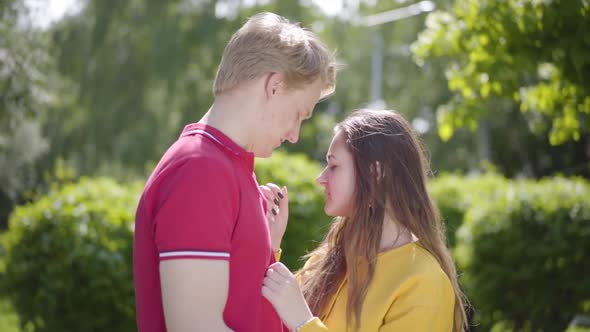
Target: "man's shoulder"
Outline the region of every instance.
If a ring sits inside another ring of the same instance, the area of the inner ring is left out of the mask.
[[[145,190],[157,190],[169,188],[181,182],[187,181],[191,178],[195,179],[200,177],[204,181],[198,185],[202,186],[217,179],[223,179],[226,184],[236,183],[234,163],[231,158],[214,143],[202,138],[192,138],[190,139],[179,139],[171,146],[162,157],[148,180]]]
[[[189,172],[193,171],[197,172],[201,171],[216,172],[232,172],[233,166],[233,161],[228,154],[224,152],[222,147],[206,138],[198,136],[193,137],[185,137],[181,138],[174,143],[163,156],[159,164],[161,171],[173,169],[184,168]]]
[[[229,155],[224,151],[224,147],[205,136],[199,135],[192,136],[180,137],[167,151],[163,158],[169,158],[173,160],[193,160],[198,159],[207,162],[216,162],[220,163],[231,164],[232,161]]]

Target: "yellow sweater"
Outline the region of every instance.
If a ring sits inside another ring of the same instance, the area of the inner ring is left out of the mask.
[[[454,291],[448,278],[438,263],[432,255],[415,242],[379,254],[373,279],[370,285],[362,307],[359,331],[364,332],[378,331],[383,332],[406,332],[410,331],[423,332],[453,331]],[[346,277],[336,294],[331,300],[324,315],[324,322],[316,317],[301,328],[300,332],[334,331],[343,332],[347,330],[346,308],[347,296],[347,282]],[[311,256],[310,261],[315,259]]]

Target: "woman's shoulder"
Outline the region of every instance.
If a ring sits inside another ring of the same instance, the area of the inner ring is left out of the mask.
[[[370,291],[375,297],[381,298],[385,297],[388,305],[396,303],[397,308],[422,307],[438,308],[452,306],[454,302],[454,291],[450,280],[440,266],[436,259],[425,249],[420,244],[416,242],[379,254],[378,260]]]
[[[401,247],[394,249],[390,252],[384,252],[379,255],[376,273],[388,279],[393,279],[397,280],[399,284],[406,283],[414,283],[419,282],[421,286],[426,287],[430,284],[433,288],[444,287],[451,287],[450,280],[434,256],[428,251],[418,242],[412,242]]]
[[[310,272],[310,268],[321,260],[322,256],[318,253],[317,252],[308,256],[303,267],[299,270],[295,272],[295,277],[300,284],[303,280],[303,278],[309,276]]]

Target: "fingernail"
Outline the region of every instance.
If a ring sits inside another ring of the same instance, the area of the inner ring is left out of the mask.
[[[280,202],[279,201],[277,198],[274,198],[273,202],[277,205],[279,205]]]
[[[278,195],[280,199],[283,199],[284,197],[284,195],[280,192],[278,192]]]
[[[272,214],[276,216],[277,214],[276,210],[273,208],[272,207],[271,212],[274,213]]]

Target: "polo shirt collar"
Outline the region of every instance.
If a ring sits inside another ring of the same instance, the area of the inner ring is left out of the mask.
[[[254,162],[254,153],[250,152],[246,150],[231,139],[222,132],[214,127],[206,124],[198,123],[192,123],[185,126],[180,136],[181,137],[191,136],[199,134],[209,138],[217,144],[223,147],[225,151],[231,155],[233,155],[242,161],[249,169],[253,170]]]

